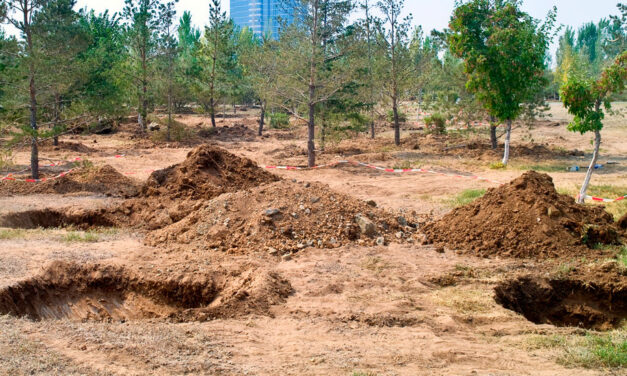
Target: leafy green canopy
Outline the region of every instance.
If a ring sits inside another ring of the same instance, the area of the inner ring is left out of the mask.
[[[603,126],[604,113],[601,104],[607,110],[611,109],[611,93],[619,93],[623,91],[627,77],[627,50],[616,59],[613,65],[605,69],[599,80],[595,81],[585,78],[579,75],[571,75],[561,89],[561,94],[562,100],[569,113],[574,115],[574,120],[569,124],[568,129],[574,132],[579,132],[583,134],[590,131],[600,131]]]
[[[489,113],[500,120],[512,120],[517,118],[522,110],[521,104],[529,100],[543,81],[547,58],[547,51],[551,37],[550,33],[555,21],[555,8],[548,16],[546,21],[542,25],[526,13],[520,10],[520,2],[516,0],[473,0],[463,4],[458,4],[450,23],[451,32],[449,36],[449,43],[452,53],[465,60],[465,71],[468,75],[467,88],[476,95]]]

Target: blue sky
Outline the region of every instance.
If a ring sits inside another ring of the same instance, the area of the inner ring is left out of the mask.
[[[536,18],[544,18],[548,12],[554,5],[558,7],[558,23],[577,27],[586,22],[598,20],[611,14],[617,14],[616,4],[620,0],[523,0],[523,6],[526,11]],[[428,32],[433,29],[440,29],[447,27],[450,16],[454,7],[454,0],[405,0],[406,13],[412,13],[414,25],[422,25],[424,30]],[[180,0],[177,6],[180,14],[184,10],[190,10],[195,24],[202,27],[208,18],[208,0]],[[112,12],[119,11],[123,8],[124,0],[78,0],[78,6],[92,8],[99,12],[108,9]],[[223,8],[228,12],[230,0],[222,0]]]

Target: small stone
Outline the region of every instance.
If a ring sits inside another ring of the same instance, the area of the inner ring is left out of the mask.
[[[298,243],[297,246],[298,249],[302,249],[306,248],[306,245],[302,243]]]
[[[292,179],[292,182],[295,183],[297,182],[297,179]]]
[[[272,247],[268,248],[268,254],[272,255],[276,255],[280,252],[278,250]]]
[[[372,200],[369,200],[365,203],[368,205],[372,207],[377,207],[377,203],[376,202]]]
[[[438,253],[445,253],[445,251],[443,247],[438,247],[434,250]]]
[[[324,244],[324,243],[323,241],[319,239],[317,242],[318,247],[322,248]]]
[[[320,201],[320,197],[315,196],[310,199],[310,200],[312,204],[314,204]]]
[[[299,204],[299,209],[302,211],[304,211],[306,207],[302,204],[300,206]]]
[[[291,215],[294,219],[298,219],[299,217],[297,213],[296,212],[292,212]]]
[[[385,238],[383,237],[378,237],[376,240],[376,244],[379,246],[384,246],[385,244]]]
[[[280,213],[280,210],[275,208],[269,208],[264,211],[265,216],[270,217],[274,216]]]
[[[284,261],[288,261],[292,259],[292,254],[290,253],[286,254],[285,254],[281,256],[281,259]]]
[[[305,188],[308,188],[312,185],[308,182],[305,182],[304,185]]]
[[[362,215],[358,215],[355,217],[355,221],[359,227],[363,235],[371,236],[371,237],[375,235],[376,233],[376,227],[375,225],[371,220],[366,217]]]
[[[397,216],[397,222],[398,222],[400,226],[404,227],[408,226],[408,222],[407,221],[403,216],[399,216],[398,218]]]
[[[397,232],[395,235],[397,239],[402,239],[404,235],[403,232]]]
[[[305,209],[305,214],[309,215],[310,213],[311,215],[311,210],[308,208]]]

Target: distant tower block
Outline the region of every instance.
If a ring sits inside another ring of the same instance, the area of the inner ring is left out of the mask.
[[[280,20],[289,23],[293,21],[293,14],[286,5],[285,0],[231,0],[230,5],[230,16],[233,20],[235,24],[243,28],[248,27],[256,34],[260,35],[269,34],[275,39],[279,37]]]

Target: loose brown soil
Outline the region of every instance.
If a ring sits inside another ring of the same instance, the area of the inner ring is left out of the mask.
[[[305,184],[283,180],[250,189],[222,195],[215,199],[204,203],[183,220],[150,234],[147,238],[147,243],[153,245],[186,246],[190,243],[224,251],[258,250],[274,248],[282,253],[299,250],[306,247],[333,248],[352,242],[358,242],[365,245],[374,245],[377,238],[384,238],[387,242],[396,241],[401,242],[412,237],[415,229],[409,226],[405,218],[398,219],[386,211],[372,207],[364,202],[345,195],[334,192],[327,186],[322,184]],[[363,221],[372,223],[371,232],[367,234],[358,225],[357,217],[364,217]]]
[[[131,197],[136,196],[139,192],[138,184],[131,179],[123,175],[109,165],[105,165],[97,168],[84,168],[74,171],[69,174],[59,178],[39,183],[26,182],[20,181],[8,181],[0,182],[0,195],[17,195],[50,194],[89,193],[101,194],[109,196],[120,197]]]
[[[599,330],[608,330],[621,326],[627,318],[627,275],[624,270],[620,270],[613,262],[607,267],[590,270],[574,270],[568,276],[558,275],[548,277],[536,274],[524,275],[500,283],[495,289],[497,302],[507,308],[522,314],[529,320],[538,324],[550,324],[558,326],[571,326]]]
[[[276,274],[261,270],[240,271],[236,273],[219,270],[207,276],[145,276],[118,266],[110,265],[82,265],[64,262],[55,262],[40,275],[0,290],[0,314],[8,314],[20,317],[25,316],[33,320],[62,319],[106,321],[157,318],[168,318],[178,321],[203,320],[238,316],[250,314],[268,314],[269,306],[283,302],[292,290],[288,282]]]
[[[429,241],[456,249],[460,249],[483,257],[515,257],[528,258],[579,257],[592,255],[598,252],[589,247],[599,244],[619,244],[618,232],[612,217],[600,207],[578,205],[572,197],[558,194],[549,175],[530,171],[502,187],[491,189],[481,198],[468,205],[455,209],[441,219],[426,226],[425,231]]]

